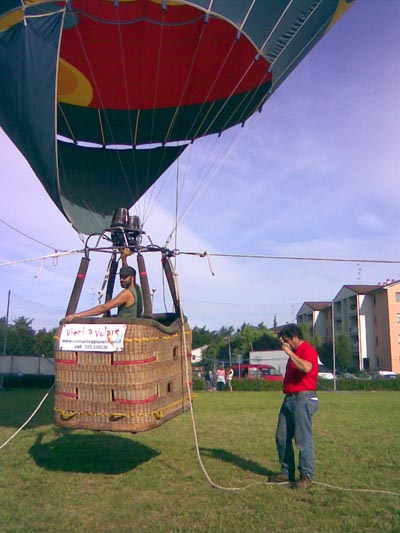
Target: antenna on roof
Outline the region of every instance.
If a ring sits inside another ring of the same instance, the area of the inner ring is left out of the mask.
[[[357,277],[358,284],[361,284],[362,279],[361,278],[362,268],[360,263],[357,263],[357,268],[358,272]]]

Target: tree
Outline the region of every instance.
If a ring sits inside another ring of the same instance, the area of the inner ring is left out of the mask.
[[[340,368],[344,371],[348,370],[352,365],[352,354],[350,340],[349,336],[345,334],[341,333],[336,337],[335,342],[335,348],[337,361]]]
[[[319,347],[318,348],[318,354],[320,359],[323,364],[332,369],[333,367],[333,343],[331,342],[325,342]]]
[[[54,337],[56,334],[57,328],[47,331],[43,328],[36,333],[32,327],[33,319],[23,316],[21,316],[13,320],[11,324],[8,324],[7,333],[6,353],[9,355],[44,355],[48,357],[54,357]],[[0,317],[0,337],[1,349],[3,348],[5,332],[5,317]]]
[[[211,344],[216,335],[216,332],[211,332],[204,327],[200,328],[196,326],[192,330],[192,344],[193,348],[198,348],[198,347]]]
[[[253,343],[254,350],[258,351],[273,350],[278,350],[282,347],[277,337],[272,331],[268,330],[268,332],[263,333],[262,336]]]
[[[314,336],[311,334],[311,330],[309,326],[304,322],[300,322],[299,327],[299,328],[302,333],[304,341],[305,340],[310,344],[317,349],[321,344],[321,339],[320,335],[316,334]]]
[[[47,331],[43,328],[36,332],[34,339],[34,344],[32,353],[39,356],[43,355],[47,357],[54,357],[54,337],[57,331],[57,328],[52,329],[54,330]]]
[[[33,351],[35,333],[31,325],[34,319],[30,319],[24,316],[21,316],[13,320],[13,324],[8,327],[7,344],[7,354],[14,355],[31,355]]]
[[[308,342],[310,342],[311,337],[310,333],[310,329],[308,325],[305,322],[301,321],[298,326],[302,334],[304,340]]]

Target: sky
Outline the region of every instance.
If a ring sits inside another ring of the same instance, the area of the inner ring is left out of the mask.
[[[178,232],[168,245],[181,251],[176,260],[177,279],[183,307],[191,325],[216,330],[224,326],[240,327],[243,323],[273,325],[275,317],[279,325],[294,321],[304,301],[331,301],[344,284],[372,284],[400,278],[400,265],[382,262],[400,260],[400,234],[397,223],[400,201],[400,92],[400,0],[358,0],[276,91],[263,108],[242,127],[233,128],[218,138],[214,136],[196,141],[130,213],[140,215],[145,222],[144,229],[153,242],[162,245],[166,243],[178,212]],[[20,316],[32,317],[34,329],[55,327],[64,315],[81,257],[80,252],[53,259],[18,262],[51,254],[56,250],[77,251],[84,247],[81,239],[53,204],[23,157],[0,129],[0,172],[2,187],[0,198],[0,316],[6,315],[8,295],[10,290],[10,320]],[[104,278],[105,256],[92,258],[78,310],[95,305]],[[164,309],[160,261],[152,255],[148,260],[150,286],[155,289],[154,308],[156,312]],[[358,260],[354,262],[307,261],[253,258],[247,256],[336,258]],[[210,259],[181,252],[200,254],[207,251]],[[178,209],[175,201],[177,180],[179,193]],[[382,261],[378,263],[365,263],[366,259]]]

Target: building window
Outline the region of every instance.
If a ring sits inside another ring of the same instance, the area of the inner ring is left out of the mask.
[[[400,334],[398,334],[398,344],[400,344]]]
[[[400,292],[396,292],[395,294],[395,298],[396,302],[400,302]]]
[[[378,337],[376,337],[375,341],[376,339],[376,345],[377,347],[379,343],[378,342]],[[400,342],[400,337],[399,339],[399,344]]]

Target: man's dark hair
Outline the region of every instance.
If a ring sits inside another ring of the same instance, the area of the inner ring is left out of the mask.
[[[298,326],[294,325],[289,325],[281,330],[278,334],[278,337],[282,338],[283,337],[287,337],[288,339],[292,339],[295,337],[299,338],[299,339],[303,340],[303,336],[302,332]]]

